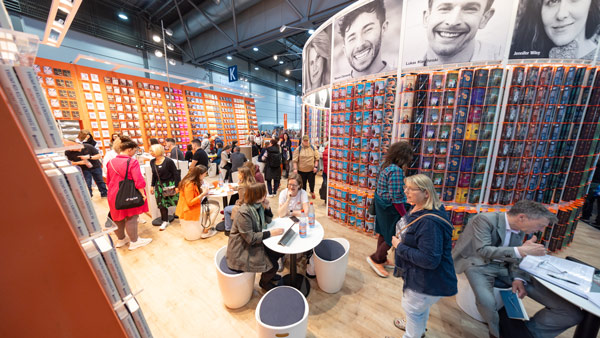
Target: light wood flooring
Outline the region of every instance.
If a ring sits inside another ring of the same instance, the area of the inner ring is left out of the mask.
[[[148,223],[139,225],[139,232],[142,237],[151,237],[153,242],[142,248],[130,252],[126,247],[117,250],[128,280],[133,290],[143,290],[137,298],[155,337],[256,337],[255,309],[263,293],[256,278],[254,294],[248,304],[241,309],[231,310],[223,306],[214,264],[214,255],[220,247],[227,245],[227,238],[222,232],[212,238],[190,242],[184,240],[179,222],[175,220],[165,231],[159,232],[158,227],[152,227],[150,217],[143,215]],[[311,280],[311,291],[308,297],[310,311],[307,337],[383,337],[387,335],[401,337],[403,333],[393,325],[393,318],[404,314],[401,306],[402,280],[391,276],[385,279],[377,276],[366,263],[365,257],[374,251],[376,243],[375,238],[336,223],[325,216],[324,202],[317,197],[315,201],[317,217],[325,229],[325,238],[343,237],[350,241],[350,254],[345,282],[341,291],[336,294],[328,294],[321,291],[315,280]],[[488,337],[487,326],[471,318],[460,310],[456,304],[455,297],[446,297],[431,308],[428,326],[427,337]],[[571,255],[600,267],[600,231],[580,221],[573,244],[556,255],[561,257]],[[100,199],[96,193],[94,200],[98,215],[103,221],[108,211],[106,199]],[[530,315],[534,314],[541,306],[527,297],[525,304]],[[572,327],[559,337],[571,337],[574,331]],[[278,198],[271,198],[271,206],[277,211]],[[320,187],[321,179],[320,175],[317,179],[316,190]],[[298,271],[304,271],[303,265]]]

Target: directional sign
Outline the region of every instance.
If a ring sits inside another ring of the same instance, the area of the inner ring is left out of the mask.
[[[233,82],[238,81],[238,69],[237,65],[235,65],[228,67],[229,81],[229,82]]]

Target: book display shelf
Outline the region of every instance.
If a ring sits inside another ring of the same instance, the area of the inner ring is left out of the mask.
[[[394,117],[397,76],[388,77],[347,83],[334,86],[332,92],[331,124],[328,181],[328,215],[340,223],[372,234],[375,221],[366,211],[372,201],[376,185],[376,179],[383,156],[390,146]]]
[[[34,66],[38,81],[43,87],[54,117],[57,121],[79,122],[80,127],[89,129],[100,144],[99,148],[103,151],[107,151],[110,144],[110,138],[113,133],[119,133],[131,137],[147,150],[150,138],[156,138],[161,142],[170,137],[174,138],[179,147],[184,149],[191,140],[207,133],[222,135],[226,143],[235,140],[244,142],[250,130],[257,130],[257,125],[254,99],[149,79],[45,59],[37,58]],[[67,124],[68,131],[72,128],[77,128],[72,124]],[[234,102],[240,106],[234,108]],[[73,136],[65,131],[65,135]]]
[[[304,104],[302,109],[303,113],[303,127],[302,125],[303,135],[309,135],[311,144],[316,145],[320,145],[329,139],[329,133],[330,109],[312,106],[313,105]]]
[[[57,112],[51,108],[38,81],[33,64],[39,40],[37,36],[0,29],[1,45],[0,108],[4,113],[0,115],[3,143],[12,145],[6,149],[6,155],[19,164],[5,167],[2,185],[14,193],[0,196],[4,206],[13,212],[6,215],[5,221],[21,225],[6,228],[4,235],[8,242],[1,249],[1,263],[9,272],[2,277],[2,290],[11,290],[3,295],[2,310],[5,325],[0,328],[0,336],[42,336],[51,337],[74,336],[152,337],[143,314],[123,273],[117,255],[107,234],[116,228],[102,229],[92,204],[87,187],[79,170],[70,164],[61,152],[75,147],[64,145],[55,121]],[[13,177],[27,177],[27,182],[35,191],[24,190],[22,181]],[[73,112],[70,103],[65,111]]]

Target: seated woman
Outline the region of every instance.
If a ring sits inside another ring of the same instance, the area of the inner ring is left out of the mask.
[[[279,217],[296,216],[300,216],[303,209],[308,213],[309,205],[308,193],[302,188],[302,178],[297,174],[291,174],[288,179],[287,188],[282,190],[279,196],[279,207],[278,211]]]
[[[282,255],[271,250],[263,245],[263,240],[273,236],[277,236],[283,234],[283,229],[264,230],[267,224],[271,222],[273,215],[266,197],[266,188],[264,184],[258,183],[253,183],[247,187],[243,202],[233,222],[227,248],[227,264],[230,269],[241,272],[262,272],[261,278],[259,283],[260,287],[267,291],[275,287],[274,281],[278,267],[277,261]]]
[[[205,197],[208,195],[209,187],[204,185],[204,179],[207,175],[207,167],[199,164],[198,166],[190,168],[188,173],[181,181],[179,185],[179,199],[176,210],[176,213],[179,217],[184,233],[187,233],[186,239],[191,240],[195,240],[199,238],[206,238],[214,236],[217,232],[211,225],[215,223],[215,220],[218,214],[219,206],[218,202],[209,200]]]
[[[231,229],[234,212],[236,212],[244,199],[245,192],[247,187],[251,184],[256,183],[250,171],[247,167],[243,167],[238,170],[239,179],[238,194],[238,199],[232,204],[224,208],[224,213],[225,219],[224,223],[225,231],[226,235],[228,235]]]
[[[265,184],[265,180],[263,175],[260,170],[259,166],[250,161],[248,161],[243,165],[250,169],[250,170],[254,177],[256,182]]]

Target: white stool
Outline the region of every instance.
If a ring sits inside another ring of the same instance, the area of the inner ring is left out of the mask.
[[[240,273],[233,271],[227,266],[226,257],[227,245],[218,250],[215,256],[215,265],[217,273],[218,282],[225,306],[232,309],[236,309],[246,305],[252,296],[254,287],[255,273],[246,272]]]
[[[314,248],[314,259],[316,279],[320,289],[328,293],[335,293],[341,290],[345,279],[345,275],[348,261],[350,244],[346,239],[339,238],[333,239],[324,239],[318,246]]]
[[[255,316],[258,326],[258,338],[286,337],[291,338],[305,338],[307,330],[309,307],[305,297],[300,291],[292,287],[286,286],[282,286],[273,288],[262,297],[257,306]]]
[[[457,305],[467,314],[473,318],[481,322],[485,322],[477,308],[475,295],[465,274],[461,273],[462,274],[457,275],[458,283],[457,285],[458,291],[456,298]],[[505,290],[505,288],[500,288],[494,287],[493,291],[496,301],[496,310],[500,309],[504,306],[499,290]]]

